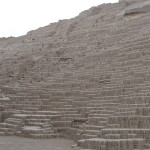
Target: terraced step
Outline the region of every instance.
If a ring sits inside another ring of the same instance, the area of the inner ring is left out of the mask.
[[[131,134],[135,134],[138,136],[136,137],[143,138],[144,138],[146,142],[149,142],[150,140],[150,129],[142,128],[106,128],[101,130],[102,134],[102,135],[111,134],[119,134],[124,135]]]
[[[113,114],[114,112],[115,111],[102,110],[91,110],[90,113],[105,114]]]
[[[0,136],[6,136],[7,135],[6,132],[0,132]]]
[[[46,123],[51,121],[51,119],[42,119],[44,118],[39,119],[30,118],[26,119],[27,124],[28,122],[39,123]]]
[[[89,130],[100,130],[104,128],[106,126],[100,126],[88,125],[84,125],[83,128]]]
[[[128,139],[137,138],[137,134],[123,134],[125,135],[121,134],[105,134],[105,139]]]
[[[80,146],[84,148],[93,149],[100,150],[98,149],[105,150],[123,150],[141,148],[141,149],[143,148],[145,143],[144,139],[137,138],[133,139],[107,139],[95,138],[91,138],[93,139],[79,140],[78,142],[78,146]]]
[[[49,133],[53,133],[54,131],[50,128],[43,128],[35,126],[25,126],[21,128],[21,132],[24,134],[39,134],[44,133],[42,134],[46,133],[44,134]]]
[[[26,122],[26,125],[31,126],[40,126],[40,127],[44,125],[45,125],[45,123],[35,122]],[[47,121],[46,123],[48,123]]]
[[[58,128],[56,127],[71,127],[72,125],[72,121],[51,121],[51,123],[54,127]]]
[[[97,138],[97,135],[86,134],[82,134],[81,138],[84,139]]]
[[[48,127],[49,128],[43,128],[35,126],[25,126],[21,128],[21,132],[18,132],[18,135],[21,136],[32,138],[38,139],[41,138],[52,138],[56,137],[57,134],[55,134],[53,129]]]
[[[93,149],[79,149],[82,150],[95,150]]]
[[[108,121],[108,117],[88,117],[88,120],[92,122],[97,121]]]
[[[109,123],[106,121],[102,121],[96,120],[95,122],[91,121],[88,121],[89,126],[90,125],[92,125],[99,126],[97,125],[101,126],[105,126]]]
[[[95,113],[91,113],[90,112],[89,117],[94,117],[98,118],[103,117],[110,117],[114,114],[103,114]]]
[[[22,119],[9,118],[7,119],[5,119],[4,122],[10,124],[17,124],[18,125],[23,123]]]
[[[131,116],[126,115],[120,116],[113,116],[109,119],[109,123],[114,123],[116,122],[121,125],[119,126],[122,128],[145,128],[149,129],[150,120],[150,116],[143,116],[137,115],[133,114],[135,115],[129,115]]]
[[[61,117],[61,115],[43,115],[39,114],[41,115],[35,114],[14,114],[13,117],[20,119],[26,119],[30,118],[37,119],[60,119]]]
[[[11,128],[7,128],[3,127],[4,128],[0,128],[0,132],[3,132],[7,134],[5,135],[13,134],[13,136],[16,130]]]
[[[15,124],[16,125],[12,124],[4,123],[0,123],[0,128],[6,128],[17,129],[18,126]]]
[[[60,135],[58,134],[47,134],[43,133],[45,134],[30,134],[30,136],[28,137],[35,139],[48,139],[55,138],[59,138]]]
[[[59,112],[57,111],[38,111],[40,110],[36,111],[27,111],[21,110],[21,113],[26,114],[30,114],[28,115],[32,114],[45,115],[58,115]]]

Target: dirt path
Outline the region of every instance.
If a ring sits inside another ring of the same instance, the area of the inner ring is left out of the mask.
[[[77,150],[79,149],[74,149],[70,147],[75,144],[73,141],[65,139],[36,139],[22,138],[13,136],[11,137],[4,136],[0,136],[0,150]]]

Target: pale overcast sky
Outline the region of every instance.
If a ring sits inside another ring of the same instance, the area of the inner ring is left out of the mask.
[[[0,37],[17,36],[23,35],[27,33],[28,31],[47,25],[52,22],[55,22],[62,19],[68,19],[76,16],[81,12],[93,6],[95,6],[99,5],[103,3],[114,3],[119,1],[117,0],[67,0],[0,0]]]

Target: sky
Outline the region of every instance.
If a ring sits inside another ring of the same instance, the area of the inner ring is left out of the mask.
[[[27,33],[28,31],[36,29],[40,27],[45,26],[53,22],[57,22],[59,20],[72,18],[76,16],[81,12],[91,7],[99,5],[105,3],[115,3],[119,1],[117,0],[74,0],[76,1],[70,0],[0,0],[0,37],[4,37],[15,36],[15,37],[23,35]]]

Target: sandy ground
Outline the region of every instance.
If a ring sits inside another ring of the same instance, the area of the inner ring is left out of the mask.
[[[75,144],[77,144],[73,142],[73,141],[65,139],[34,139],[25,138],[12,136],[11,137],[5,136],[0,136],[0,150],[80,150],[75,148],[70,147]]]

